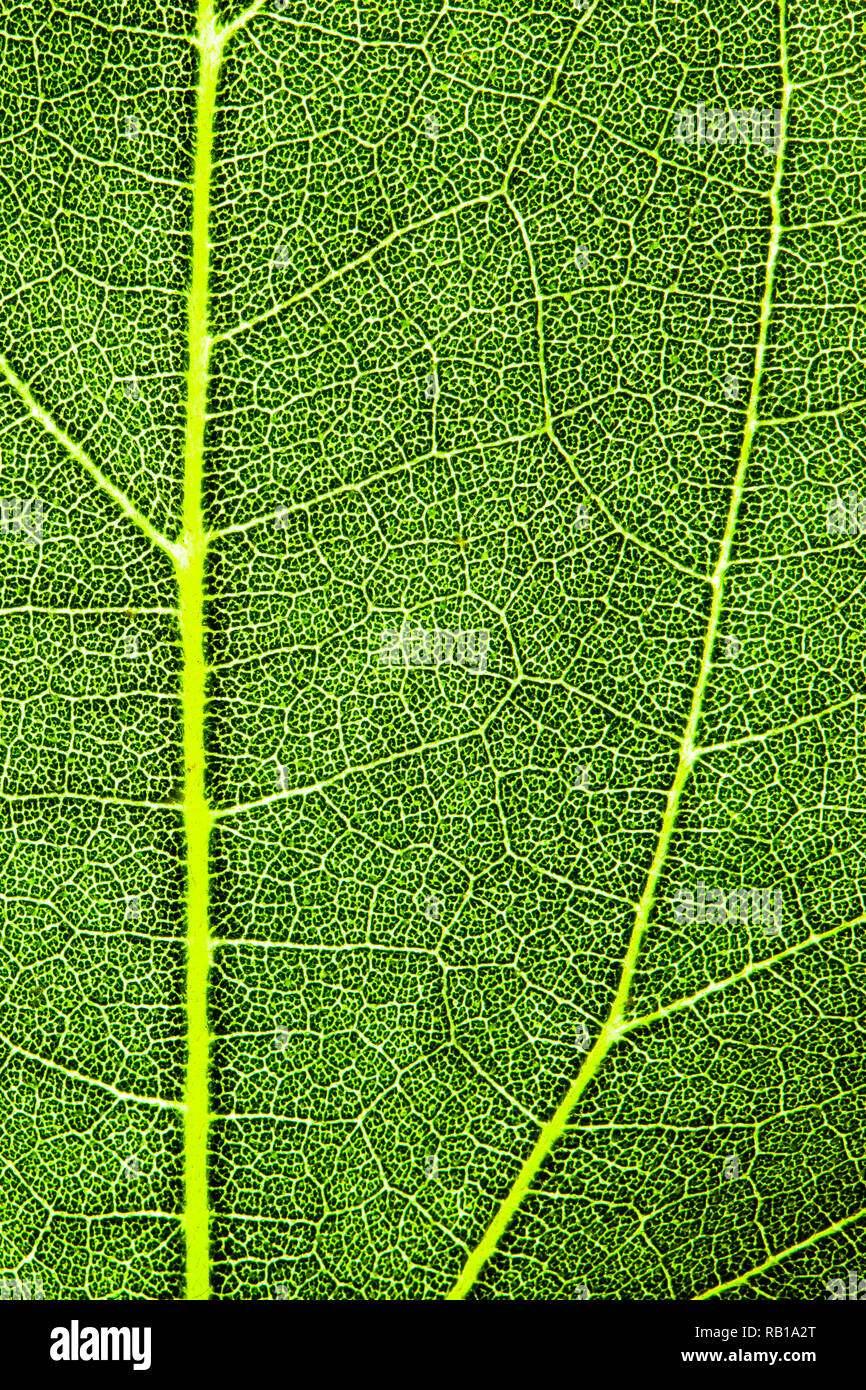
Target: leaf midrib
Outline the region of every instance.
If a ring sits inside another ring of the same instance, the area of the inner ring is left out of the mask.
[[[213,165],[214,115],[218,75],[226,41],[263,7],[259,0],[222,29],[217,26],[213,0],[199,0],[195,43],[199,54],[199,81],[197,90],[193,179],[191,277],[188,304],[188,362],[183,485],[183,541],[175,564],[179,595],[179,618],[183,650],[181,686],[185,780],[183,809],[186,840],[187,914],[187,964],[185,994],[187,1029],[187,1058],[184,1097],[184,1227],[186,1250],[186,1300],[210,1299],[210,1220],[208,1175],[210,1034],[208,1016],[208,990],[211,955],[209,841],[214,818],[206,798],[204,728],[207,697],[207,667],[205,647],[205,567],[210,536],[206,528],[202,500],[203,465],[209,362],[213,340],[209,333],[208,310],[210,263],[210,196]]]
[[[207,1011],[210,952],[209,905],[209,847],[211,816],[205,793],[204,723],[206,696],[206,661],[204,649],[204,572],[207,544],[202,505],[202,476],[210,340],[208,332],[209,228],[214,113],[217,79],[224,36],[217,35],[212,0],[200,0],[198,18],[199,82],[196,105],[192,222],[192,262],[188,309],[188,371],[184,461],[183,522],[186,565],[178,566],[179,616],[183,649],[181,686],[185,780],[183,809],[186,840],[187,911],[187,971],[186,976],[187,1060],[184,1099],[184,1227],[186,1247],[186,1300],[210,1299],[210,1245],[207,1164],[209,1129],[208,1083],[210,1043]]]

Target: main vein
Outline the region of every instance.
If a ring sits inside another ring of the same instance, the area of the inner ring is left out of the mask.
[[[472,1250],[454,1287],[445,1296],[448,1301],[462,1300],[470,1291],[526,1195],[537,1172],[565,1128],[572,1111],[625,1027],[625,1008],[654,901],[657,884],[666,861],[682,793],[700,753],[695,741],[712,664],[713,653],[722,609],[725,580],[758,418],[757,411],[772,303],[775,272],[781,233],[781,218],[779,202],[791,88],[787,72],[785,0],[780,0],[780,67],[782,82],[781,129],[769,199],[771,219],[763,296],[760,307],[753,373],[738,463],[732,485],[727,521],[710,582],[713,592],[700,665],[658,840],[641,898],[636,907],[635,919],[611,1010],[599,1036],[563,1101],[543,1129],[479,1244]]]
[[[177,568],[183,656],[182,695],[185,778],[184,809],[187,862],[187,1065],[185,1086],[184,1147],[186,1270],[186,1299],[207,1300],[210,1295],[209,1214],[207,1167],[209,1110],[208,1077],[209,1068],[208,981],[210,954],[209,921],[209,844],[211,817],[205,793],[204,725],[206,697],[206,671],[204,641],[204,575],[207,539],[202,506],[202,473],[210,339],[208,333],[209,221],[214,107],[221,46],[214,19],[212,0],[200,0],[197,37],[200,61],[196,114],[192,223],[192,269],[188,308],[188,371],[183,504],[184,554]]]

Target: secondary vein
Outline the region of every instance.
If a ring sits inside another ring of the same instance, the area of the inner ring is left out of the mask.
[[[785,0],[780,0],[780,67],[782,83],[780,134],[769,198],[771,217],[763,296],[761,301],[753,372],[738,463],[733,481],[726,525],[719,548],[717,562],[710,579],[713,594],[704,640],[702,657],[657,844],[636,913],[615,999],[597,1040],[559,1107],[541,1130],[539,1137],[478,1245],[472,1251],[446,1301],[461,1301],[470,1291],[520,1205],[540,1167],[563,1132],[573,1110],[609,1052],[624,1031],[625,1009],[660,877],[665,864],[683,790],[700,755],[696,741],[722,608],[724,587],[757,421],[757,411],[773,297],[773,287],[781,233],[781,218],[779,201],[791,90],[787,69]]]
[[[69,437],[34,399],[27,385],[19,379],[4,356],[0,356],[0,370],[26,406],[29,412],[77,461],[91,476],[101,489],[113,499],[124,513],[147,537],[152,543],[161,549],[177,564],[181,548],[161,535],[116,485],[112,483],[92,461],[84,450]]]

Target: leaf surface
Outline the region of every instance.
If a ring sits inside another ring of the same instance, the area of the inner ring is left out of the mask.
[[[2,464],[2,1079],[0,1268],[62,1299],[818,1299],[863,1256],[862,880],[863,559],[862,61],[858,16],[845,8],[750,10],[512,3],[489,10],[276,2],[214,11],[6,5],[2,55],[0,437]],[[683,112],[740,113],[737,138],[690,144],[675,137]],[[700,884],[724,897],[724,916],[681,910]]]

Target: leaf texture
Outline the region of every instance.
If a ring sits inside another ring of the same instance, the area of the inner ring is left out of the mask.
[[[864,618],[863,52],[857,7],[633,5],[512,0],[499,7],[263,2],[219,11],[201,6],[5,4],[1,46],[0,437],[2,619],[0,1269],[61,1299],[815,1299],[864,1252],[862,761]]]

